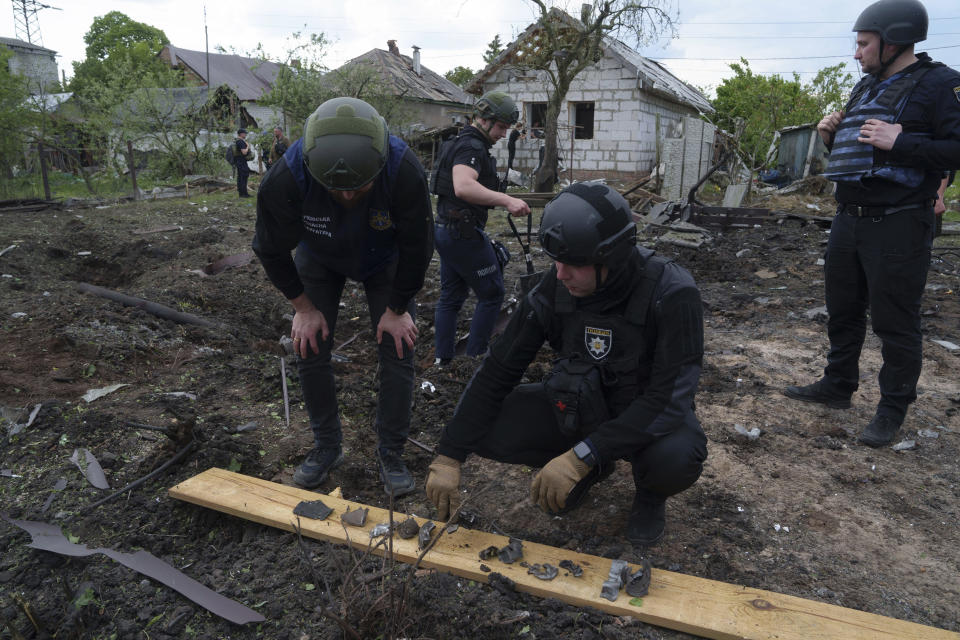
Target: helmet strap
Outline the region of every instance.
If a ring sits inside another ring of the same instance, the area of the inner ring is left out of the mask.
[[[877,77],[881,77],[889,66],[895,62],[907,49],[909,45],[901,45],[892,57],[886,62],[883,61],[883,51],[885,47],[885,42],[881,37],[880,42],[880,47],[878,57],[881,67]]]

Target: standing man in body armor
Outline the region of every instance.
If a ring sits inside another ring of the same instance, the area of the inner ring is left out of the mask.
[[[501,265],[496,252],[484,230],[490,208],[501,205],[510,215],[521,216],[529,214],[529,205],[500,191],[495,159],[489,153],[490,147],[506,135],[510,127],[518,121],[519,114],[513,100],[504,92],[494,91],[483,95],[476,104],[474,120],[452,141],[447,143],[441,154],[431,190],[438,196],[435,236],[436,248],[440,258],[441,294],[435,310],[435,356],[438,364],[446,364],[454,357],[457,316],[472,289],[477,295],[477,303],[470,327],[466,356],[479,356],[485,353],[505,292]]]
[[[291,332],[304,399],[316,445],[293,475],[294,482],[308,489],[320,485],[343,459],[342,432],[330,359],[340,300],[347,277],[364,285],[370,319],[378,344],[380,383],[374,427],[380,441],[377,456],[386,494],[397,496],[411,492],[416,485],[401,456],[409,429],[414,378],[413,349],[417,334],[414,297],[421,288],[433,250],[431,206],[425,172],[414,154],[401,139],[389,135],[386,123],[373,107],[361,100],[343,97],[324,102],[306,121],[303,137],[292,144],[264,179],[258,192],[256,234],[252,245],[272,283],[285,295],[295,309]]]
[[[916,387],[922,365],[920,307],[930,261],[934,222],[934,206],[945,171],[960,166],[960,73],[914,51],[914,44],[926,39],[929,17],[918,0],[880,0],[863,11],[855,23],[856,58],[867,75],[854,89],[844,112],[830,113],[818,125],[818,132],[831,151],[824,175],[837,183],[838,210],[832,225],[825,262],[825,289],[830,347],[822,379],[806,386],[788,386],[783,392],[789,397],[834,408],[848,408],[859,383],[858,362],[866,331],[866,311],[869,306],[873,331],[881,339],[883,364],[879,374],[880,399],[875,415],[858,438],[872,448],[890,444],[900,429],[909,405],[916,399]]]
[[[540,244],[556,264],[529,293],[467,387],[450,422],[445,426],[425,487],[442,520],[459,504],[460,466],[470,453],[507,463],[543,467],[532,481],[530,499],[550,514],[564,514],[582,503],[592,485],[610,476],[619,458],[632,464],[635,492],[627,524],[626,537],[635,544],[650,545],[660,540],[665,527],[665,499],[690,487],[700,476],[706,455],[706,438],[694,413],[694,398],[702,365],[703,347],[702,305],[698,289],[687,270],[636,245],[636,228],[629,205],[619,193],[604,185],[574,184],[547,204],[540,225]],[[552,373],[541,383],[518,384],[545,342],[558,354]]]

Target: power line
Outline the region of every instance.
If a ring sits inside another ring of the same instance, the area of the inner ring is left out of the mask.
[[[718,22],[714,21],[706,22],[686,22],[680,21],[679,24],[718,25],[785,25],[808,24],[838,24],[849,25],[851,21],[793,21],[771,22],[745,22],[741,21],[733,22]],[[960,20],[960,16],[955,17],[937,18],[932,18],[928,21],[932,22],[950,20]]]
[[[741,57],[745,57],[751,61],[795,60],[829,59],[844,58],[852,58],[852,53],[847,53],[838,55],[816,56],[778,57],[756,58],[752,58],[745,56],[718,58],[680,57],[672,57],[644,56],[649,59],[658,61],[665,60],[688,60],[711,61],[739,61]],[[951,46],[933,47],[925,48],[924,51],[929,51],[945,49],[960,48],[960,45],[949,45]]]

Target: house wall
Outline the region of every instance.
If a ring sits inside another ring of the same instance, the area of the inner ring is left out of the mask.
[[[663,137],[681,129],[683,116],[697,114],[693,108],[669,101],[639,88],[636,72],[624,66],[617,57],[607,55],[596,64],[584,70],[572,83],[558,117],[558,141],[559,153],[568,169],[572,168],[575,181],[603,177],[610,179],[631,180],[638,174],[651,171],[660,157]],[[521,106],[522,117],[528,118],[530,102],[545,102],[547,81],[545,74],[501,67],[484,84],[483,91],[502,90],[512,96]],[[594,102],[594,138],[590,140],[573,139],[574,116],[571,102]],[[529,139],[518,142],[514,168],[522,172],[529,172],[536,169],[540,140]],[[505,167],[508,155],[506,141],[500,141],[492,150],[500,167]]]
[[[46,93],[50,91],[52,86],[59,82],[57,63],[53,52],[11,46],[10,48],[14,55],[8,60],[8,68],[11,73],[25,76],[30,79],[29,88],[30,92],[34,94]]]
[[[410,101],[410,106],[414,112],[416,121],[428,128],[441,128],[451,125],[455,120],[460,122],[462,115],[471,113],[472,109],[464,105],[460,106],[455,106],[417,101]]]

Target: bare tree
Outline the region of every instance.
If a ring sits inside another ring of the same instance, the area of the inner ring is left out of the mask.
[[[508,65],[542,72],[548,80],[546,114],[543,124],[545,136],[545,154],[534,182],[535,191],[551,191],[557,178],[556,172],[558,155],[557,126],[558,115],[572,82],[580,72],[603,58],[605,38],[616,38],[636,46],[655,38],[667,30],[673,35],[675,18],[670,13],[672,0],[652,0],[642,3],[629,0],[600,0],[580,6],[579,20],[560,9],[549,5],[548,0],[529,0],[539,9],[540,17],[506,52]]]

